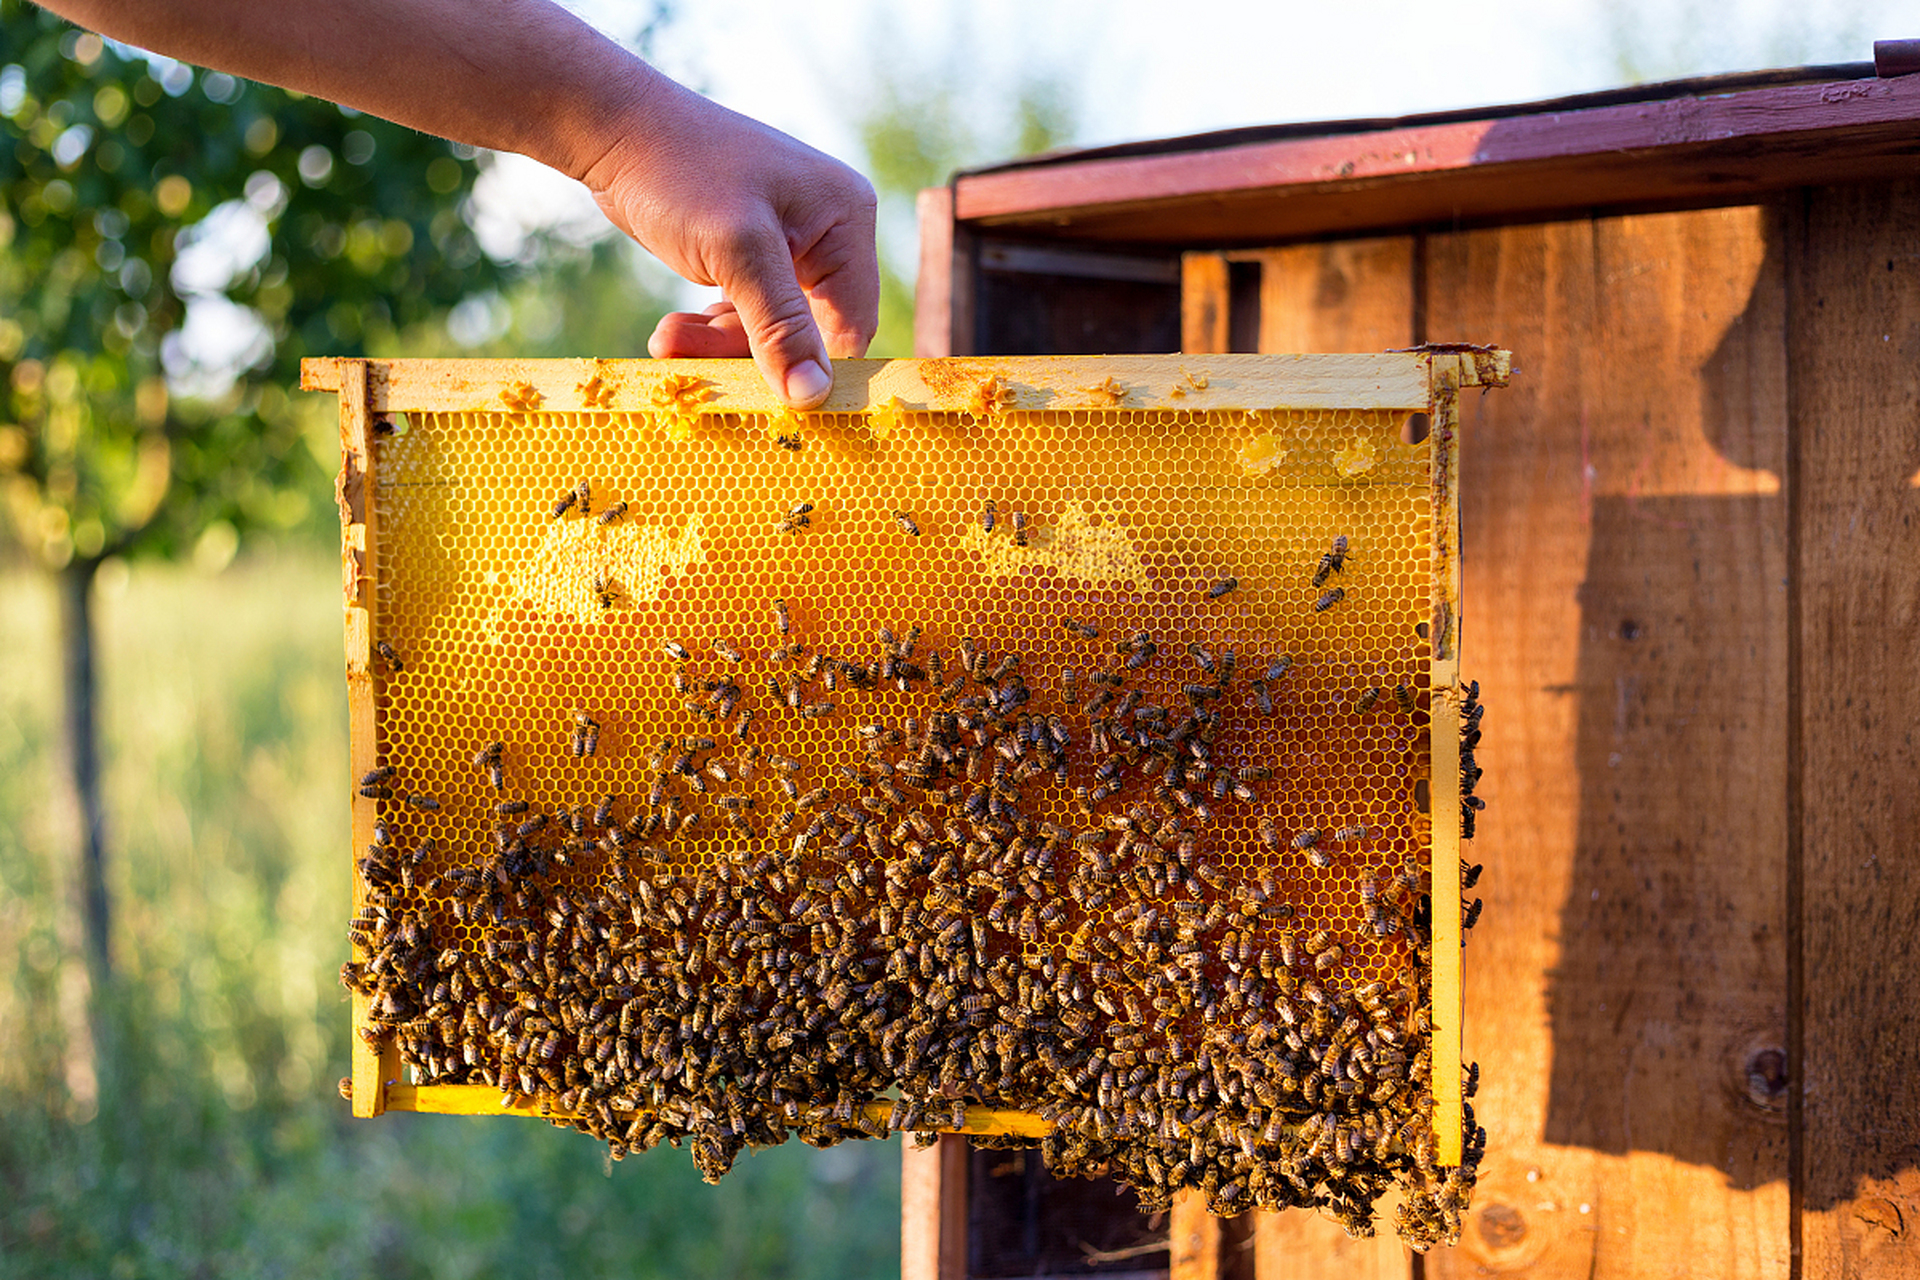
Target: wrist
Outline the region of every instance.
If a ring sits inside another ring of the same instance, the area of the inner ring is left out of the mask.
[[[536,101],[522,122],[519,152],[597,190],[595,179],[631,141],[668,135],[666,120],[679,87],[632,53],[592,29],[584,29],[580,47],[562,52],[558,60],[565,69],[551,81],[544,101]]]

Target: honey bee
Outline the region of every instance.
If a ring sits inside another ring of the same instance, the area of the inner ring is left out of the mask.
[[[581,515],[586,516],[591,514],[590,502],[591,492],[588,480],[582,478],[574,488],[573,495]]]
[[[490,785],[497,791],[504,790],[504,770],[503,763],[504,743],[495,742],[482,749],[474,758],[475,766],[487,769]]]
[[[784,598],[775,598],[773,605],[776,623],[779,632],[782,636],[789,634],[791,625],[788,604]]]
[[[1415,708],[1415,696],[1413,690],[1404,684],[1397,684],[1393,690],[1395,698],[1402,711],[1411,713]]]
[[[900,529],[910,536],[917,537],[921,536],[921,529],[911,514],[905,511],[896,510],[892,513],[893,518]]]
[[[359,785],[362,789],[375,787],[389,780],[396,773],[392,766],[380,766],[369,771],[360,778]]]
[[[576,758],[592,756],[596,753],[601,729],[600,725],[584,711],[578,710],[573,715],[573,729],[571,737],[571,752]]]
[[[1463,858],[1461,862],[1461,885],[1463,889],[1470,890],[1475,887],[1483,871],[1483,864],[1467,864]]]
[[[353,1098],[353,1082],[351,1077],[342,1077],[337,1084],[339,1096],[343,1099],[351,1102]]]
[[[743,660],[743,655],[736,646],[716,636],[711,642],[712,649],[723,658],[730,662],[737,664]]]
[[[598,524],[603,527],[609,525],[626,513],[629,505],[624,501],[620,501],[613,504],[602,513],[598,520]]]
[[[593,589],[596,601],[603,612],[610,611],[615,607],[617,601],[614,587],[609,582],[604,574],[596,574]]]
[[[1274,715],[1275,705],[1271,693],[1264,679],[1256,679],[1250,683],[1255,703],[1263,716],[1270,716]]]
[[[1333,539],[1331,550],[1322,557],[1312,579],[1312,586],[1316,588],[1323,586],[1328,577],[1335,572],[1342,572],[1348,548],[1348,539],[1346,535],[1339,535]]]
[[[1281,847],[1281,838],[1276,824],[1273,818],[1263,815],[1258,821],[1257,825],[1258,835],[1262,844],[1271,851],[1279,851]]]
[[[1295,661],[1291,655],[1282,654],[1269,665],[1263,674],[1262,678],[1267,681],[1277,681],[1286,675],[1292,668]]]
[[[441,803],[435,798],[429,795],[421,794],[408,794],[405,801],[413,807],[425,811],[439,811],[442,807]]]
[[[1323,834],[1320,829],[1309,828],[1298,833],[1291,840],[1292,847],[1297,850],[1308,850],[1317,846]]]
[[[1378,701],[1383,692],[1381,688],[1374,686],[1363,690],[1356,702],[1356,712],[1363,714],[1371,710]]]
[[[517,799],[498,803],[495,807],[496,815],[502,817],[514,816],[527,812],[531,806],[524,800]]]
[[[1207,599],[1211,600],[1220,598],[1237,588],[1239,584],[1237,578],[1228,576],[1215,581],[1206,590],[1205,595]]]
[[[1368,827],[1356,824],[1340,828],[1333,833],[1331,838],[1337,842],[1349,842],[1367,839],[1370,834]]]
[[[995,527],[997,519],[997,509],[995,501],[989,498],[985,504],[981,519],[982,532],[986,534],[991,535]]]
[[[1476,898],[1468,907],[1462,919],[1462,930],[1470,930],[1476,925],[1482,911],[1484,904],[1482,899]]]
[[[376,651],[386,664],[390,672],[397,674],[404,670],[404,666],[397,652],[386,640],[376,641],[375,647]]]
[[[573,509],[578,501],[578,493],[570,488],[553,505],[550,511],[550,520],[557,520]]]
[[[676,640],[670,638],[663,640],[662,645],[664,652],[675,661],[683,663],[689,661],[691,656],[688,650]]]
[[[778,530],[783,533],[791,533],[810,524],[810,513],[815,509],[812,503],[803,501],[794,504],[778,523]]]
[[[1077,620],[1071,617],[1062,617],[1061,621],[1064,628],[1073,633],[1085,639],[1099,639],[1100,631],[1098,627]]]
[[[1013,540],[1016,546],[1024,547],[1028,546],[1027,519],[1025,513],[1017,510],[1012,513],[1012,522],[1014,531]]]

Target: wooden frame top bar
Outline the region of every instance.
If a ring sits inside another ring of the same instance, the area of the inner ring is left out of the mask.
[[[997,378],[993,412],[1137,409],[1214,411],[1248,409],[1428,409],[1434,352],[1417,350],[1382,354],[1275,356],[1113,356],[1103,362],[1113,373],[1107,384],[1086,387],[1085,361],[1051,357],[836,361],[834,390],[820,412],[862,413],[891,406],[901,411],[980,412],[982,386]],[[409,360],[367,361],[369,410],[441,412],[656,412],[778,414],[784,411],[749,360]],[[303,360],[302,390],[337,391],[341,358]]]
[[[1358,132],[1329,132],[1226,145],[1196,139],[1196,148],[1141,155],[1072,157],[962,175],[954,183],[954,217],[974,227],[1030,231],[1049,240],[1198,245],[1264,242],[1344,232],[1536,218],[1572,210],[1729,203],[1786,187],[1911,175],[1920,163],[1920,75],[1769,86],[1569,110],[1519,107],[1493,118],[1405,124]]]

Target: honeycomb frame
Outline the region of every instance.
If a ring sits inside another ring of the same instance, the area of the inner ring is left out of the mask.
[[[833,397],[810,415],[785,412],[747,361],[305,361],[302,387],[339,395],[345,632],[354,780],[393,760],[394,723],[417,713],[460,721],[454,706],[422,709],[399,692],[378,647],[391,636],[412,650],[419,640],[394,621],[421,585],[445,584],[422,564],[457,552],[460,535],[430,528],[396,494],[449,492],[462,465],[490,499],[511,500],[524,524],[516,573],[488,570],[494,591],[516,597],[475,626],[470,643],[512,647],[536,615],[577,637],[612,631],[656,682],[666,669],[654,656],[687,581],[721,553],[727,522],[760,521],[759,546],[834,540],[840,510],[817,509],[802,528],[779,529],[786,498],[824,497],[839,473],[873,479],[887,456],[913,437],[974,442],[946,453],[990,470],[1000,436],[1025,431],[1021,462],[1047,481],[1031,500],[979,477],[893,476],[884,494],[858,485],[868,548],[865,603],[901,594],[889,558],[942,542],[1007,592],[1035,595],[1046,612],[1027,633],[1054,658],[1069,649],[1052,615],[1099,610],[1161,582],[1159,620],[1195,617],[1168,596],[1201,600],[1230,575],[1252,589],[1222,593],[1236,607],[1286,572],[1290,582],[1258,608],[1309,612],[1324,594],[1303,581],[1320,549],[1298,541],[1277,558],[1270,538],[1178,537],[1179,501],[1155,497],[1157,520],[1130,525],[1128,501],[1155,487],[1138,470],[1139,451],[1112,445],[1109,436],[1149,438],[1171,421],[1192,437],[1212,431],[1229,440],[1188,478],[1256,488],[1292,484],[1344,494],[1395,482],[1418,496],[1425,527],[1396,549],[1405,599],[1420,606],[1394,672],[1422,697],[1423,738],[1401,750],[1427,763],[1428,812],[1406,813],[1399,838],[1430,869],[1434,1134],[1441,1164],[1461,1160],[1459,825],[1459,542],[1455,397],[1461,386],[1504,384],[1510,367],[1503,351],[1431,348],[1380,355],[1006,358],[838,362]],[[526,487],[512,465],[487,465],[453,451],[516,432],[580,435],[571,457],[601,455],[592,501],[638,506],[629,540],[607,552],[606,524],[546,518],[560,486]],[[505,1098],[491,1085],[408,1084],[391,1037],[370,1045],[368,996],[353,996],[353,1113],[402,1111],[553,1116],[526,1097]],[[634,457],[698,456],[703,449],[732,460],[759,458],[761,465],[686,465],[678,478],[722,490],[711,528],[685,499],[606,482]],[[1032,1113],[974,1106],[948,1132],[1035,1136],[1050,1127]],[[354,850],[366,849],[382,816],[415,817],[390,798],[354,795]],[[1331,519],[1318,536],[1350,535],[1356,570],[1379,551],[1372,529]],[[956,494],[1001,495],[998,528],[983,531]],[[644,755],[647,734],[613,728],[603,754]],[[1400,444],[1400,422],[1424,412],[1433,426],[1424,443]],[[1100,532],[1148,527],[1160,538],[1148,552]],[[1009,523],[1028,507],[1037,526],[1015,545]],[[929,627],[928,647],[952,648],[957,629]],[[932,580],[933,594],[956,594],[953,564]],[[915,619],[863,616],[855,633]],[[822,607],[795,594],[796,624]],[[1254,648],[1243,660],[1263,666],[1278,650]],[[654,724],[665,714],[657,703],[631,719]],[[770,586],[740,608],[761,614]],[[354,908],[364,905],[367,887],[356,869]],[[1184,496],[1204,506],[1204,486],[1187,485]],[[1361,594],[1365,573],[1336,578]],[[889,506],[915,525],[883,523]],[[791,469],[803,465],[813,480],[798,486]],[[1061,426],[1082,428],[1071,451]],[[644,611],[649,623],[608,621]],[[1415,671],[1403,659],[1424,647]]]

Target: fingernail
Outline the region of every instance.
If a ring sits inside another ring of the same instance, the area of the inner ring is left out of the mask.
[[[786,376],[785,383],[786,398],[790,403],[800,405],[811,405],[824,398],[831,386],[831,376],[817,361],[806,360],[793,367]]]

